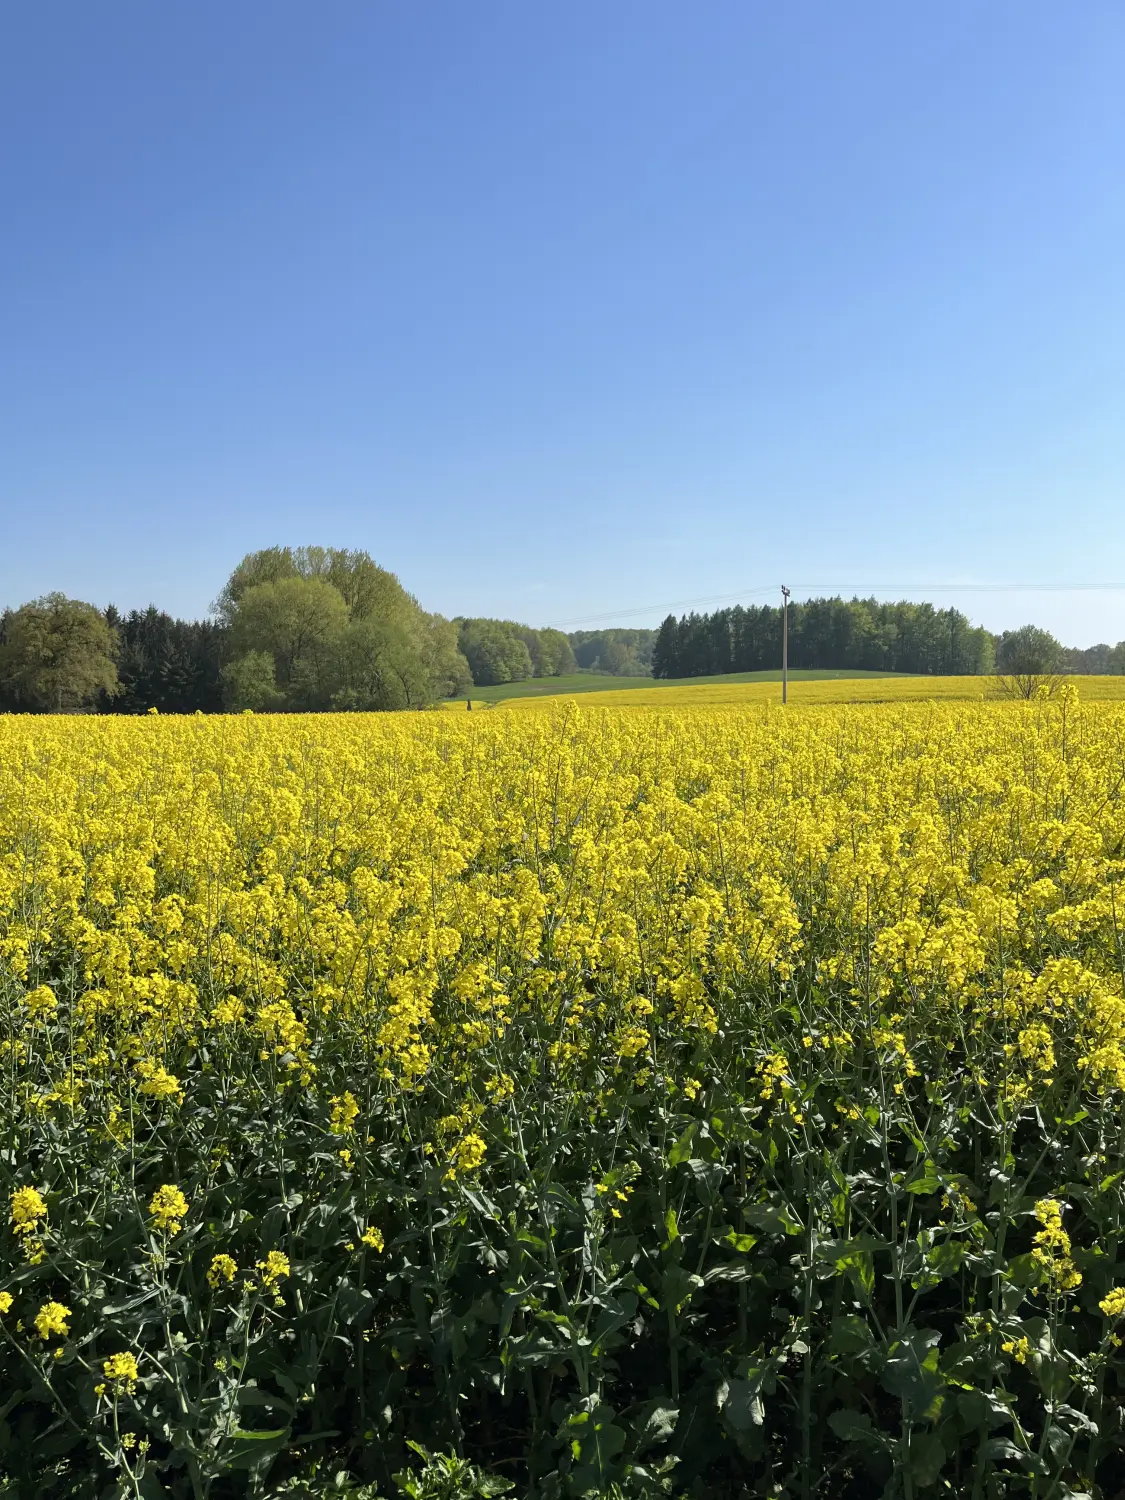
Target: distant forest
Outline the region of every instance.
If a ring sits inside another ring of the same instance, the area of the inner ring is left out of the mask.
[[[933,605],[829,598],[791,604],[788,613],[788,662],[792,668],[881,670],[891,672],[967,675],[992,672],[995,661],[995,640],[987,630],[975,626],[957,609],[937,610]],[[664,679],[774,669],[782,663],[782,608],[763,605],[722,609],[711,614],[690,614],[678,619],[670,615],[659,628],[653,654],[653,674]]]
[[[974,675],[1017,670],[1030,649],[1040,671],[1088,674],[1125,673],[1125,640],[1112,647],[1105,643],[1083,650],[1065,648],[1047,632],[1030,625],[998,635],[974,625],[956,608],[939,609],[928,603],[833,597],[791,603],[788,610],[788,664],[793,669],[862,670],[941,675]],[[668,615],[656,633],[651,658],[654,677],[671,679],[777,669],[781,665],[783,614],[781,606],[730,607],[708,614]]]
[[[782,610],[773,606],[743,606],[666,618],[658,630],[622,628],[570,632],[483,617],[449,619],[425,612],[394,576],[362,552],[312,547],[274,548],[250,554],[233,571],[206,621],[179,620],[154,606],[127,614],[53,594],[0,614],[0,711],[129,713],[411,708],[470,693],[472,688],[581,673],[670,679],[778,669],[781,662]],[[790,604],[788,624],[789,664],[794,669],[861,670],[950,675],[1024,671],[1125,674],[1125,642],[1072,651],[1033,625],[994,636],[958,611],[921,603],[829,598]]]

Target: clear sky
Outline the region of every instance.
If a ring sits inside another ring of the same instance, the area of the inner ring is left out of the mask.
[[[654,623],[672,602],[744,594],[787,580],[799,593],[869,585],[957,604],[994,629],[1036,618],[1076,645],[1125,638],[1125,592],[934,592],[926,584],[1125,584],[1125,9],[1119,0],[943,0],[943,4],[646,0],[330,1],[15,0],[4,8],[0,58],[0,604],[58,589],[94,601],[202,614],[243,552],[278,542],[366,547],[433,610],[514,616],[534,623]]]

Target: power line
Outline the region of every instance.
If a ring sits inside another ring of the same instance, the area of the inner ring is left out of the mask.
[[[764,587],[742,590],[731,593],[670,601],[580,617],[554,622],[553,628],[563,628],[591,621],[621,618],[659,610],[668,610],[690,607],[695,605],[758,597],[776,592],[776,586],[770,585]]]
[[[798,586],[805,590],[815,588],[833,588],[837,591],[869,590],[873,592],[904,590],[912,592],[924,591],[935,592],[1054,592],[1061,593],[1084,592],[1116,592],[1125,591],[1125,583],[1088,583],[1066,584],[1024,583],[1003,583],[954,583],[836,584],[803,584]]]
[[[894,592],[905,593],[1022,593],[1125,592],[1124,583],[1081,583],[1077,584],[964,582],[956,583],[806,583],[793,586],[792,591],[807,594],[820,589],[833,595]],[[555,621],[554,628],[564,628],[696,606],[762,597],[776,593],[780,585],[770,584],[722,594],[669,601]]]

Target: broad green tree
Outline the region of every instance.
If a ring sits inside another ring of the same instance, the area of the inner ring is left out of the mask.
[[[418,607],[394,574],[378,566],[367,552],[355,550],[306,546],[297,548],[273,547],[248,554],[235,568],[216,601],[216,612],[228,623],[232,621],[242,598],[248,590],[259,585],[297,578],[325,582],[333,586],[344,600],[351,620],[379,615],[385,618],[400,612],[404,614]]]
[[[473,681],[479,685],[493,685],[535,677],[558,676],[578,670],[569,637],[555,628],[534,629],[518,621],[484,618],[460,620],[460,648],[469,661]]]
[[[264,584],[300,577],[291,548],[274,547],[249,554],[237,565],[215,602],[214,611],[225,624],[230,625],[233,621],[242,598],[251,588]]]
[[[618,676],[640,676],[645,675],[636,654],[626,645],[618,641],[610,641],[604,649],[599,659],[599,667],[601,671]]]
[[[652,629],[615,627],[596,631],[591,630],[571,632],[567,638],[572,647],[578,669],[609,671],[613,670],[606,661],[624,661],[626,670],[616,675],[651,675],[653,646],[658,632]],[[614,645],[623,646],[629,655],[622,659],[618,653],[609,654],[609,648]]]
[[[1030,624],[1002,633],[996,649],[996,666],[1005,687],[1014,696],[1030,698],[1042,689],[1053,690],[1061,671],[1063,647],[1051,633],[1039,627]]]
[[[468,665],[458,649],[456,628],[439,616],[426,614],[393,574],[378,566],[366,552],[312,547],[268,549],[246,556],[233,572],[215,607],[229,623],[231,659],[224,671],[224,691],[229,707],[249,707],[389,709],[418,707],[461,690],[471,680]],[[261,660],[241,661],[265,655],[272,664],[272,675],[265,673]]]
[[[94,605],[52,593],[4,614],[0,626],[0,691],[15,708],[35,712],[77,712],[93,707],[100,696],[113,697],[118,691],[114,632],[104,616]]]
[[[471,619],[460,622],[459,648],[468,662],[475,685],[490,686],[525,680],[533,676],[533,665],[527,645],[505,622],[487,619]]]
[[[223,667],[221,677],[224,704],[229,709],[236,712],[251,710],[258,712],[284,707],[284,701],[277,688],[274,658],[269,651],[251,650],[235,658]]]
[[[332,707],[354,710],[388,710],[420,707],[432,700],[432,682],[418,639],[398,621],[372,617],[351,623],[341,641],[336,660],[336,684],[332,696]]]
[[[242,595],[232,625],[232,643],[236,657],[251,652],[267,652],[273,657],[277,687],[292,707],[314,708],[326,706],[331,692],[335,655],[348,624],[348,609],[340,593],[324,579],[295,577],[257,585]]]
[[[405,625],[421,610],[416,600],[404,588],[394,573],[378,566],[366,552],[340,549],[325,549],[327,557],[327,572],[322,575],[342,594],[352,620],[376,618],[386,620],[397,619]],[[307,554],[314,549],[301,549]]]
[[[537,639],[537,649],[532,653],[536,676],[545,677],[566,675],[575,672],[577,668],[574,652],[567,636],[558,629],[546,627],[533,632]]]
[[[467,663],[457,647],[457,629],[446,619],[417,610],[404,618],[401,614],[374,615],[351,622],[343,638],[338,656],[337,678],[332,700],[334,707],[362,710],[419,708],[439,698],[450,697],[465,691],[472,681]]]
[[[420,648],[431,681],[434,697],[449,698],[464,694],[473,682],[469,665],[458,644],[458,628],[453,622],[438,614],[423,614]]]

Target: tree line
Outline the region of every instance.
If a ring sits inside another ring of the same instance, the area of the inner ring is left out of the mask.
[[[938,610],[930,604],[884,603],[874,600],[828,598],[790,604],[788,612],[788,664],[795,669],[850,669],[964,675],[991,671],[994,663],[994,638],[955,609]],[[729,607],[709,614],[668,615],[659,629],[653,651],[653,670],[655,677],[674,678],[776,669],[781,665],[783,613],[780,606]]]
[[[475,618],[460,620],[459,646],[468,663],[475,686],[487,686],[539,677],[561,676],[578,671],[602,673],[617,676],[652,676],[652,651],[656,630],[614,628],[595,631],[578,631],[567,634],[552,628],[535,629],[514,621]]]
[[[207,621],[180,621],[153,607],[125,615],[53,593],[0,617],[0,707],[16,711],[187,712],[259,710],[394,709],[418,707],[462,691],[473,682],[453,622],[425,611],[393,574],[378,566],[366,552],[316,547],[274,548],[250,554],[232,571]]]
[[[154,607],[125,614],[53,593],[0,615],[0,711],[135,713],[415,708],[493,685],[581,672],[674,678],[776,669],[781,657],[782,610],[771,606],[738,607],[666,619],[658,630],[618,628],[570,633],[492,618],[447,618],[425,611],[398,579],[361,550],[274,547],[249,554],[235,567],[206,621],[182,621]],[[789,660],[791,667],[965,675],[997,671],[1029,680],[1046,672],[1125,672],[1125,642],[1067,651],[1052,635],[1031,625],[995,636],[957,611],[926,604],[833,598],[791,604],[789,611]]]
[[[1050,633],[1031,625],[997,635],[974,625],[956,608],[939,609],[928,603],[833,597],[791,603],[788,612],[788,663],[793,669],[860,670],[942,675],[968,675],[1019,672],[1125,672],[1125,641],[1114,647],[1102,644],[1083,651],[1066,650]],[[659,628],[651,651],[653,676],[668,679],[777,669],[781,665],[783,613],[781,606],[728,607],[709,614],[668,615]]]
[[[578,631],[571,633],[569,637],[575,656],[578,669],[618,676],[652,676],[653,648],[657,633],[654,629],[612,628],[598,631]]]
[[[206,621],[179,620],[154,606],[124,613],[53,593],[0,615],[0,711],[112,713],[396,709],[418,707],[482,687],[578,671],[572,640],[558,629],[535,629],[516,621],[475,618],[450,620],[424,610],[393,574],[378,566],[366,552],[317,547],[271,548],[248,554],[231,573]],[[644,639],[656,632],[583,632],[578,643],[584,666],[617,673],[643,672]]]

